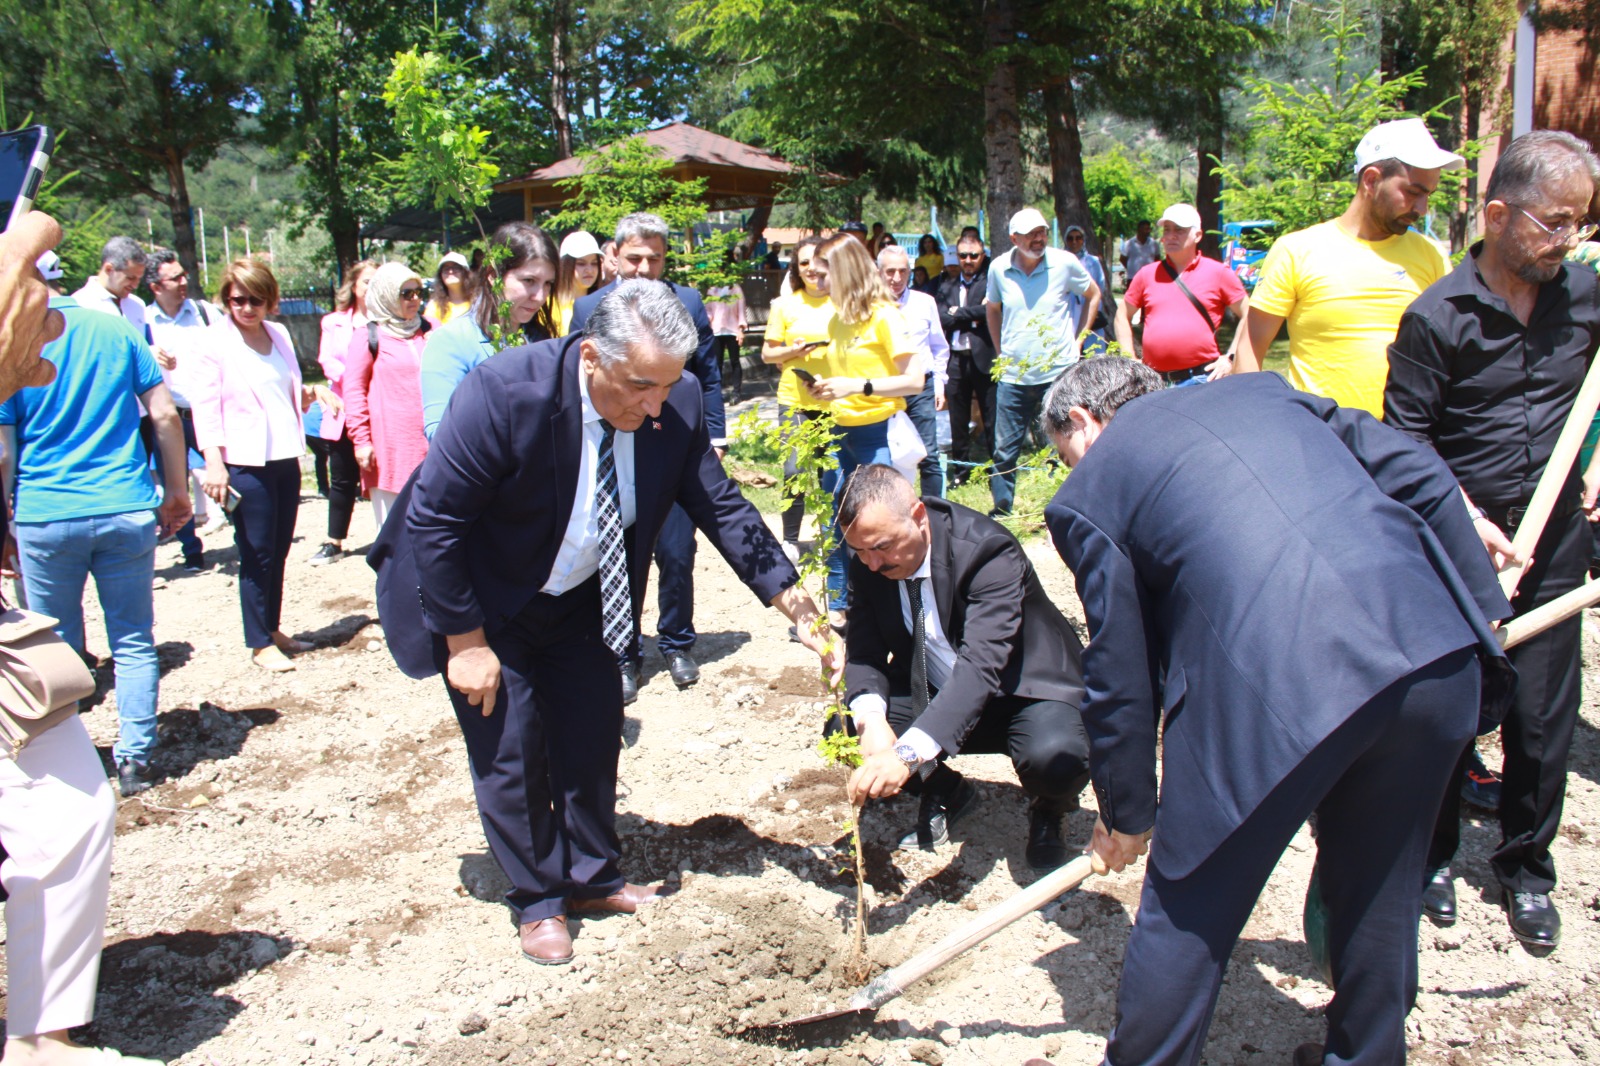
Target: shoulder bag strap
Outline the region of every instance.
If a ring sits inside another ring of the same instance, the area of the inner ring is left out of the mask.
[[[1218,324],[1213,321],[1211,316],[1204,306],[1182,280],[1180,274],[1176,272],[1167,258],[1163,257],[1162,265],[1169,277],[1179,288],[1188,299],[1191,304],[1206,322],[1212,333],[1216,332]]]

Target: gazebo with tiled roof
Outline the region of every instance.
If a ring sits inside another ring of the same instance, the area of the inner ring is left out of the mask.
[[[670,160],[670,176],[682,180],[707,179],[706,203],[709,210],[768,209],[800,169],[771,153],[680,121],[638,135]],[[583,173],[583,159],[570,157],[494,185],[496,194],[521,193],[525,219],[533,221],[537,212],[559,210],[571,194],[557,184]]]

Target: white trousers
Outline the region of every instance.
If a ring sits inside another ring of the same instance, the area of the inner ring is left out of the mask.
[[[7,1036],[31,1036],[83,1025],[92,1020],[108,901],[116,805],[107,776],[82,721],[75,716],[37,737],[16,760],[0,759],[0,841],[7,855],[0,867],[0,879],[9,897],[5,905],[7,984]]]
[[[369,490],[369,495],[372,509],[377,527],[381,531],[398,493],[374,488]]]

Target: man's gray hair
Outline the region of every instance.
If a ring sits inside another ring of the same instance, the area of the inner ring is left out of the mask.
[[[179,257],[175,251],[165,248],[157,248],[148,254],[145,269],[143,281],[145,286],[153,291],[155,283],[159,280],[159,271],[162,266],[179,262]]]
[[[886,245],[877,252],[876,263],[880,270],[887,267],[885,260],[886,255],[892,257],[897,255],[905,261],[908,268],[910,264],[910,257],[906,250],[897,243]]]
[[[876,504],[888,507],[898,514],[908,516],[917,496],[909,481],[894,467],[883,464],[864,464],[851,473],[840,495],[837,516],[839,527],[846,530],[853,525],[867,505]]]
[[[133,238],[126,236],[116,236],[109,239],[103,247],[101,262],[109,265],[118,270],[124,270],[131,266],[144,266],[147,260],[147,255],[143,248]]]
[[[1525,207],[1549,202],[1555,187],[1579,173],[1591,181],[1591,198],[1596,187],[1600,187],[1600,161],[1585,142],[1567,132],[1552,130],[1536,130],[1516,138],[1498,159],[1486,187],[1485,202],[1497,200],[1507,204]]]
[[[1075,407],[1082,408],[1104,425],[1123,404],[1144,394],[1158,391],[1163,388],[1162,377],[1140,361],[1114,356],[1102,356],[1082,360],[1070,366],[1059,376],[1046,395],[1041,416],[1041,427],[1051,439],[1072,431],[1073,424],[1070,412]]]
[[[653,240],[660,240],[665,248],[669,238],[669,228],[667,223],[661,216],[646,212],[637,212],[623,217],[617,224],[613,238],[619,248],[630,241],[647,242]]]
[[[698,348],[698,335],[696,326],[674,290],[667,283],[645,279],[630,279],[617,282],[600,302],[587,321],[583,336],[595,344],[603,365],[610,367],[625,362],[635,350],[651,347],[685,362]]]

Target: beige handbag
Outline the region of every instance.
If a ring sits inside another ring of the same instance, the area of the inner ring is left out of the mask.
[[[77,712],[77,701],[93,696],[96,681],[78,654],[51,629],[58,620],[37,613],[18,609],[0,601],[0,692],[0,757],[13,758],[35,737]]]

